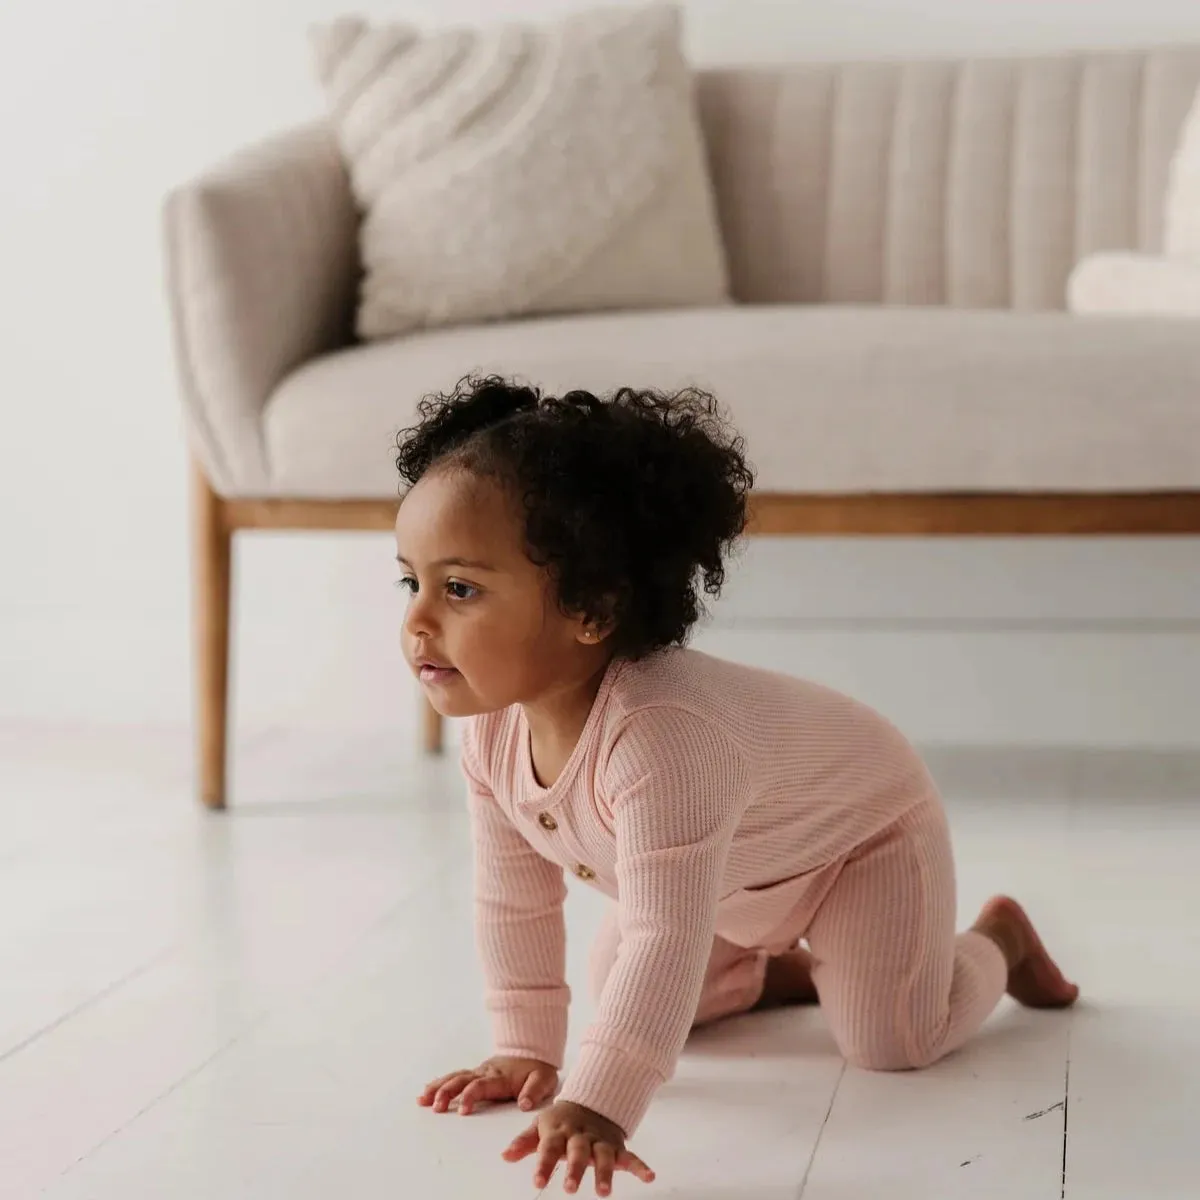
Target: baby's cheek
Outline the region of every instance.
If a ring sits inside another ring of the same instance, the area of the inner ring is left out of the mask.
[[[528,656],[515,647],[498,631],[492,637],[477,639],[473,638],[456,661],[467,685],[485,707],[493,709],[509,705],[523,694],[530,663]]]

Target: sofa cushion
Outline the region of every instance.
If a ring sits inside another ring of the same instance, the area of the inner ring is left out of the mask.
[[[1077,264],[1068,282],[1068,310],[1080,314],[1092,314],[1190,317],[1200,320],[1200,259],[1111,252],[1086,257]],[[1200,336],[1200,326],[1194,326],[1195,332]]]
[[[690,69],[682,52],[681,13],[674,5],[594,8],[539,25],[507,21],[480,29],[452,28],[424,34],[408,24],[375,25],[350,17],[312,31],[319,72],[330,100],[333,122],[363,217],[360,240],[365,270],[357,328],[365,339],[388,337],[421,328],[522,314],[712,304],[727,299],[727,274]]]
[[[516,375],[554,391],[580,387],[603,391],[622,385],[674,387],[693,382],[715,391],[746,438],[761,490],[818,493],[1004,491],[1134,491],[1200,488],[1200,342],[1194,322],[940,309],[769,306],[558,317],[442,330],[338,352],[305,366],[279,386],[264,415],[273,494],[297,497],[392,497],[399,488],[391,454],[395,433],[412,420],[421,395],[446,389],[472,370]]]

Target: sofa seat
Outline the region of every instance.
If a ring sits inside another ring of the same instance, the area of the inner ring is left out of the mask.
[[[1200,323],[1195,321],[930,308],[777,305],[569,316],[446,329],[340,351],[310,362],[286,379],[270,399],[262,419],[270,471],[269,495],[314,498],[387,498],[398,494],[392,451],[396,432],[412,421],[421,395],[446,389],[467,372],[494,372],[535,382],[554,392],[580,386],[600,392],[622,385],[672,388],[691,382],[714,391],[746,438],[760,491],[838,494],[909,492],[1104,492],[1200,490]]]

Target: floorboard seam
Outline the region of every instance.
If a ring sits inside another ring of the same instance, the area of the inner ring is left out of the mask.
[[[150,958],[82,1000],[75,1006],[52,1021],[34,1031],[13,1046],[0,1053],[0,1065],[27,1049],[43,1037],[57,1030],[73,1019],[100,1003],[166,960],[175,952],[177,946],[171,945],[161,950]]]
[[[1070,1035],[1068,1030],[1068,1042],[1064,1086],[1063,1125],[1063,1137],[1060,1200],[1065,1200],[1067,1192],[1068,1129],[1070,1097]]]
[[[847,1065],[843,1062],[842,1067],[832,1091],[828,1107],[816,1137],[802,1178],[796,1200],[803,1200],[809,1179],[821,1141],[823,1135],[832,1113],[841,1084],[845,1076]]]

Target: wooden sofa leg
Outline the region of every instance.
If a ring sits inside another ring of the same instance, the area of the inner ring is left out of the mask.
[[[430,703],[426,697],[422,696],[421,702],[422,708],[421,718],[422,726],[422,746],[425,753],[433,755],[441,753],[444,747],[444,722],[442,717]]]
[[[231,589],[232,585],[232,537],[222,500],[213,490],[197,465],[193,474],[194,657],[196,681],[196,755],[200,799],[207,808],[218,811],[226,806]]]

